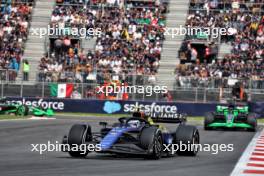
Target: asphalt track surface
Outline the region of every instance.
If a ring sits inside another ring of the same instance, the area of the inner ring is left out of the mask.
[[[159,160],[147,160],[140,158],[132,158],[116,157],[111,155],[95,154],[90,154],[84,159],[71,158],[67,153],[57,152],[48,152],[41,155],[39,153],[31,151],[32,147],[31,144],[47,144],[48,141],[55,143],[55,141],[61,141],[63,135],[67,134],[72,124],[80,122],[87,122],[92,125],[93,129],[99,128],[98,121],[107,119],[110,123],[118,120],[110,117],[106,118],[101,117],[93,118],[77,118],[61,117],[54,120],[31,120],[9,121],[0,121],[0,176],[18,175],[33,176],[56,176],[61,175],[65,176],[72,175],[78,176],[80,175],[99,176],[103,175],[108,176],[168,176],[176,175],[187,176],[222,176],[229,175],[233,169],[236,163],[254,134],[253,132],[231,131],[204,131],[202,127],[198,127],[200,132],[201,139],[201,143],[214,144],[234,144],[234,152],[220,152],[214,155],[209,152],[201,152],[195,157],[190,157],[178,156],[167,158],[163,158]],[[173,124],[169,124],[169,129],[174,129]]]

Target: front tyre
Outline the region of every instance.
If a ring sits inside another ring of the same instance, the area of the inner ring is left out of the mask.
[[[252,131],[253,132],[257,131],[257,121],[256,114],[252,113],[249,113],[247,117],[247,123],[253,127],[251,128],[249,128],[248,131]]]
[[[80,124],[76,124],[71,127],[68,137],[68,144],[70,145],[70,149],[69,152],[70,156],[74,157],[83,158],[87,156],[88,152],[89,151],[84,151],[81,149],[81,145],[87,140],[85,139],[92,139],[90,138],[91,134],[91,127],[88,125]]]
[[[148,150],[149,153],[148,154],[146,157],[148,159],[154,159],[156,160],[161,158],[163,150],[163,145],[162,134],[160,129],[156,127],[149,127],[143,129],[140,136],[140,140],[142,148]]]

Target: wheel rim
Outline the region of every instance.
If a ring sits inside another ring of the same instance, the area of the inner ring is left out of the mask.
[[[161,156],[162,148],[162,141],[161,136],[158,136],[155,140],[155,146],[154,144],[155,148],[155,152],[158,158],[159,157]]]
[[[196,148],[197,144],[199,144],[199,137],[197,133],[198,132],[195,132],[192,143],[193,145],[193,150],[194,154],[198,153],[198,148],[197,146]]]

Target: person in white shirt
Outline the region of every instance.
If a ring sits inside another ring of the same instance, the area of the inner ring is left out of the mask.
[[[101,42],[98,42],[98,43],[95,48],[95,51],[99,51],[101,54],[103,50],[103,45],[102,47]]]
[[[9,26],[7,26],[3,28],[3,31],[8,32],[6,33],[11,34],[12,30],[13,32],[13,27]]]
[[[82,95],[76,90],[74,90],[71,95],[71,98],[74,99],[81,99],[82,97]]]
[[[113,39],[114,38],[115,39],[119,38],[120,34],[120,31],[116,29],[112,32]]]
[[[58,22],[60,18],[58,14],[54,14],[53,16],[52,14],[51,21],[53,23],[57,23]]]
[[[192,48],[191,51],[191,61],[196,61],[198,53],[197,52],[195,48]]]
[[[151,84],[155,84],[156,82],[156,77],[153,72],[148,78],[148,82]]]

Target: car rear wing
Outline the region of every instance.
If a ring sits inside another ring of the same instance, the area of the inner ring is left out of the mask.
[[[248,113],[249,111],[249,107],[247,106],[234,106],[234,110],[235,109],[242,113]],[[217,112],[222,112],[227,110],[230,108],[227,106],[222,106],[218,105],[217,108]]]

